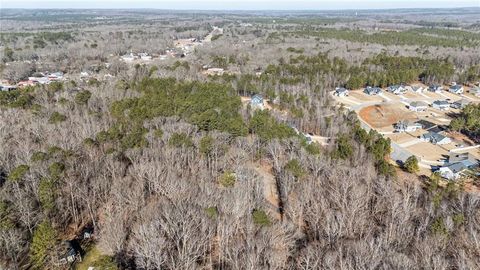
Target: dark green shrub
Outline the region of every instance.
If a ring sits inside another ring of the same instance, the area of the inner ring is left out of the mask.
[[[208,135],[201,138],[199,146],[199,151],[203,154],[207,156],[211,155],[210,154],[213,150],[214,143],[214,139],[210,136]]]
[[[216,207],[207,207],[209,208],[205,208],[205,213],[206,211],[207,216],[213,219],[216,219],[218,216],[218,211]]]
[[[252,214],[253,220],[255,224],[262,226],[270,226],[271,224],[271,222],[268,216],[263,210],[255,209]]]
[[[291,173],[294,177],[299,178],[303,177],[305,175],[305,171],[302,167],[300,163],[297,159],[291,159],[285,166],[285,170]]]
[[[8,176],[8,180],[13,181],[18,181],[22,179],[24,175],[28,172],[29,168],[29,166],[27,165],[20,165],[18,166],[12,170]]]
[[[48,159],[48,154],[44,152],[38,151],[39,152],[34,152],[30,158],[31,162],[40,162],[44,161]]]
[[[225,172],[220,176],[219,181],[220,184],[225,187],[232,187],[235,185],[236,179],[236,175],[232,172],[228,171],[226,172]]]
[[[85,90],[76,94],[75,98],[75,102],[80,105],[84,105],[88,103],[88,101],[91,97],[91,92],[87,90]]]
[[[415,156],[410,156],[405,162],[403,165],[404,169],[408,172],[411,173],[415,173],[419,171],[419,167],[418,160]]]
[[[67,117],[64,115],[58,112],[53,112],[50,117],[49,119],[49,123],[52,124],[56,124],[65,121]]]
[[[169,145],[175,147],[192,147],[194,146],[193,142],[187,134],[183,133],[173,133],[169,139],[168,142]]]

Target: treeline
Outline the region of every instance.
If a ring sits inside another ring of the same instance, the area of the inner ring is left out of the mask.
[[[460,115],[455,118],[451,121],[450,128],[455,131],[459,131],[464,133],[477,142],[480,142],[480,104],[469,104],[461,111]]]
[[[426,59],[418,57],[413,57],[391,56],[383,53],[371,58],[366,58],[360,66],[349,66],[345,60],[337,57],[331,58],[326,54],[320,54],[312,56],[298,55],[300,56],[290,56],[289,60],[280,59],[278,65],[269,65],[259,80],[263,82],[272,81],[277,81],[285,85],[297,85],[303,83],[313,85],[320,78],[331,87],[343,85],[350,89],[355,89],[367,86],[376,86],[385,87],[393,84],[408,83],[415,81],[420,80],[427,84],[432,83],[443,83],[451,81],[456,74],[454,65],[446,59]],[[476,72],[477,67],[472,67],[465,72],[459,75],[463,80],[470,79],[475,79],[478,75]]]
[[[429,29],[415,29],[398,32],[394,31],[385,31],[370,33],[360,30],[339,29],[327,28],[314,28],[308,27],[301,30],[288,33],[294,35],[298,35],[311,36],[320,38],[337,39],[345,40],[353,42],[380,44],[385,46],[394,45],[408,45],[448,47],[458,48],[463,47],[476,47],[480,46],[480,38],[478,34],[457,30],[447,30],[437,29],[433,30]]]
[[[351,67],[350,77],[346,83],[346,87],[350,89],[355,89],[366,86],[376,86],[385,87],[393,84],[408,83],[418,80],[420,80],[427,84],[434,82],[439,83],[444,83],[451,80],[455,73],[454,65],[446,59],[425,59],[418,57],[409,57],[391,56],[384,54],[380,54],[372,58],[367,58],[360,67]]]

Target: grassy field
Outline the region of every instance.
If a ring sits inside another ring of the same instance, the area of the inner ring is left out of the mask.
[[[88,267],[92,266],[102,257],[102,253],[95,247],[97,246],[92,246],[86,253],[81,263],[76,264],[75,269],[78,270],[86,270],[89,268]]]

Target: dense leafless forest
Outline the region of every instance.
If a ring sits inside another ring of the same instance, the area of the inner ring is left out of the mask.
[[[335,103],[329,93],[338,86],[357,86],[398,83],[413,79],[431,83],[457,82],[472,86],[480,80],[480,8],[445,10],[409,10],[342,12],[190,12],[99,10],[0,10],[0,72],[5,85],[23,85],[15,90],[0,92],[0,269],[199,269],[480,269],[480,196],[459,182],[446,182],[433,175],[422,176],[405,172],[387,157],[391,145],[378,134],[361,130],[356,115]],[[248,99],[255,94],[262,95],[269,110],[256,110]],[[302,133],[326,139],[326,143],[309,142]],[[56,79],[45,83],[33,83],[46,75]]]

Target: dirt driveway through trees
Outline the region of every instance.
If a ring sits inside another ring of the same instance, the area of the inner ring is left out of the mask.
[[[280,208],[280,200],[276,181],[274,176],[272,172],[272,166],[262,161],[260,165],[252,164],[259,175],[262,179],[264,187],[264,195],[266,200],[274,207],[275,211],[275,218],[281,219]]]

